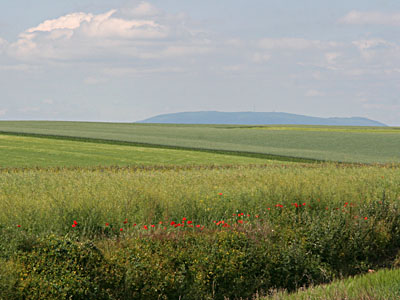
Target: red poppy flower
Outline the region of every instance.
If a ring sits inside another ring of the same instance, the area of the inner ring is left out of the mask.
[[[202,226],[200,225],[196,225],[197,228],[200,228]]]
[[[307,204],[305,203],[301,204],[304,206]]]
[[[367,218],[369,217],[364,217],[365,220],[369,219]]]
[[[144,225],[143,227],[146,231],[148,229],[147,225]]]
[[[187,219],[188,218],[184,217],[183,216],[182,221],[186,221]]]
[[[128,220],[126,218],[123,223],[126,224],[128,223]]]
[[[74,220],[73,223],[75,225],[77,225],[78,224],[76,220]]]
[[[243,220],[238,220],[238,223],[243,224]]]
[[[173,220],[170,224],[172,226],[176,224]]]
[[[22,225],[17,225],[18,228],[22,227],[20,226]]]
[[[270,210],[270,208],[267,209]]]
[[[109,223],[105,223],[105,226],[109,226]]]
[[[156,225],[151,225],[152,228],[156,227],[154,226]]]
[[[123,228],[120,228],[121,233],[123,230]]]
[[[73,229],[75,226],[76,228],[76,224],[72,224]]]
[[[188,221],[187,224],[192,224],[193,222],[192,221]]]
[[[161,221],[159,222],[160,226],[163,222]]]
[[[259,218],[259,216],[257,215],[254,216],[257,218]]]
[[[222,196],[224,194],[220,192],[218,195]]]
[[[134,226],[138,225],[136,224],[136,223],[132,225]]]
[[[222,226],[225,227],[229,227],[229,225],[230,224],[226,223]]]
[[[176,228],[181,226],[181,224],[177,223],[179,224],[175,224],[174,227]]]

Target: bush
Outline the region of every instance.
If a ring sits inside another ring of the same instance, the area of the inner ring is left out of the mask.
[[[114,290],[118,289],[118,285],[122,282],[122,278],[116,267],[108,264],[101,252],[91,243],[81,243],[75,242],[68,238],[61,238],[54,236],[49,236],[38,240],[36,244],[30,249],[25,248],[20,252],[17,260],[19,281],[17,287],[21,297],[24,299],[109,299],[113,298]]]

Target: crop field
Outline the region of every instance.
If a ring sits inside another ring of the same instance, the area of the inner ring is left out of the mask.
[[[386,145],[396,145],[398,134],[395,128],[313,127],[290,127],[180,126],[60,122],[0,122],[0,131],[15,133],[0,134],[0,299],[253,299],[320,299],[321,295],[327,299],[390,299],[400,294],[400,275],[396,268],[400,266],[400,164],[388,157],[397,153],[394,148],[388,149],[386,159],[374,160],[380,153],[370,154],[362,146],[372,136]],[[291,150],[285,140],[296,137],[299,144],[296,149],[305,149],[307,138],[318,144],[313,153],[323,153],[320,141],[330,141],[333,149],[329,154],[331,160],[336,155],[345,155],[361,162],[366,156],[371,164],[302,161],[285,157]],[[333,147],[332,133],[354,138],[359,135],[360,141],[341,151]],[[272,160],[266,140],[277,138],[286,148],[275,148],[277,160]],[[198,146],[210,151],[184,150],[193,141],[204,139]],[[247,146],[258,147],[254,154],[244,153]],[[262,136],[265,141],[252,140]]]
[[[332,161],[372,163],[381,163],[400,162],[400,129],[392,127],[370,127],[300,126],[245,126],[223,125],[193,125],[101,123],[28,121],[24,122],[2,121],[0,125],[0,132],[6,132],[73,137],[144,144],[182,148],[207,149],[217,151],[247,152],[261,154],[267,154],[285,158],[290,157]]]
[[[222,165],[223,164],[259,164],[270,163],[270,160],[254,157],[237,156],[224,154],[157,148],[132,146],[128,145],[117,145],[57,139],[37,138],[22,136],[0,135],[0,167],[48,167],[52,166],[56,167],[85,166],[116,166],[139,165],[175,165],[208,164]]]

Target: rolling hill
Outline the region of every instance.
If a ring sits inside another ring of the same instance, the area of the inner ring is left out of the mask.
[[[138,122],[141,123],[165,123],[188,124],[225,124],[248,125],[276,124],[295,125],[326,125],[349,126],[386,126],[388,125],[376,121],[361,117],[339,118],[325,118],[306,116],[302,115],[278,112],[229,112],[207,111],[201,111],[199,112],[187,112],[164,114],[152,117]]]

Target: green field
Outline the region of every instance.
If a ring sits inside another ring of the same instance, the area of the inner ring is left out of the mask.
[[[203,149],[269,154],[278,156],[304,158],[333,161],[375,163],[400,162],[400,132],[399,128],[369,127],[300,126],[245,126],[223,125],[191,125],[107,123],[74,122],[18,121],[1,121],[0,126],[0,132],[29,133],[83,138],[166,146],[182,148]]]
[[[58,122],[0,122],[0,200],[0,299],[146,299],[251,299],[257,296],[271,296],[277,299],[329,299],[391,299],[399,294],[397,271],[383,271],[364,277],[350,277],[367,271],[398,267],[400,263],[400,181],[399,133],[397,128],[329,127],[313,126],[215,126]],[[346,164],[334,162],[315,162],[319,159],[372,163],[368,164]]]
[[[122,145],[118,145],[99,143],[93,143],[55,139],[37,138],[22,136],[0,135],[0,167],[44,167],[57,166],[61,167],[80,166],[104,166],[151,165],[172,165],[213,164],[217,165],[226,164],[259,164],[270,163],[271,161],[265,159],[241,156],[220,154],[192,151]]]

